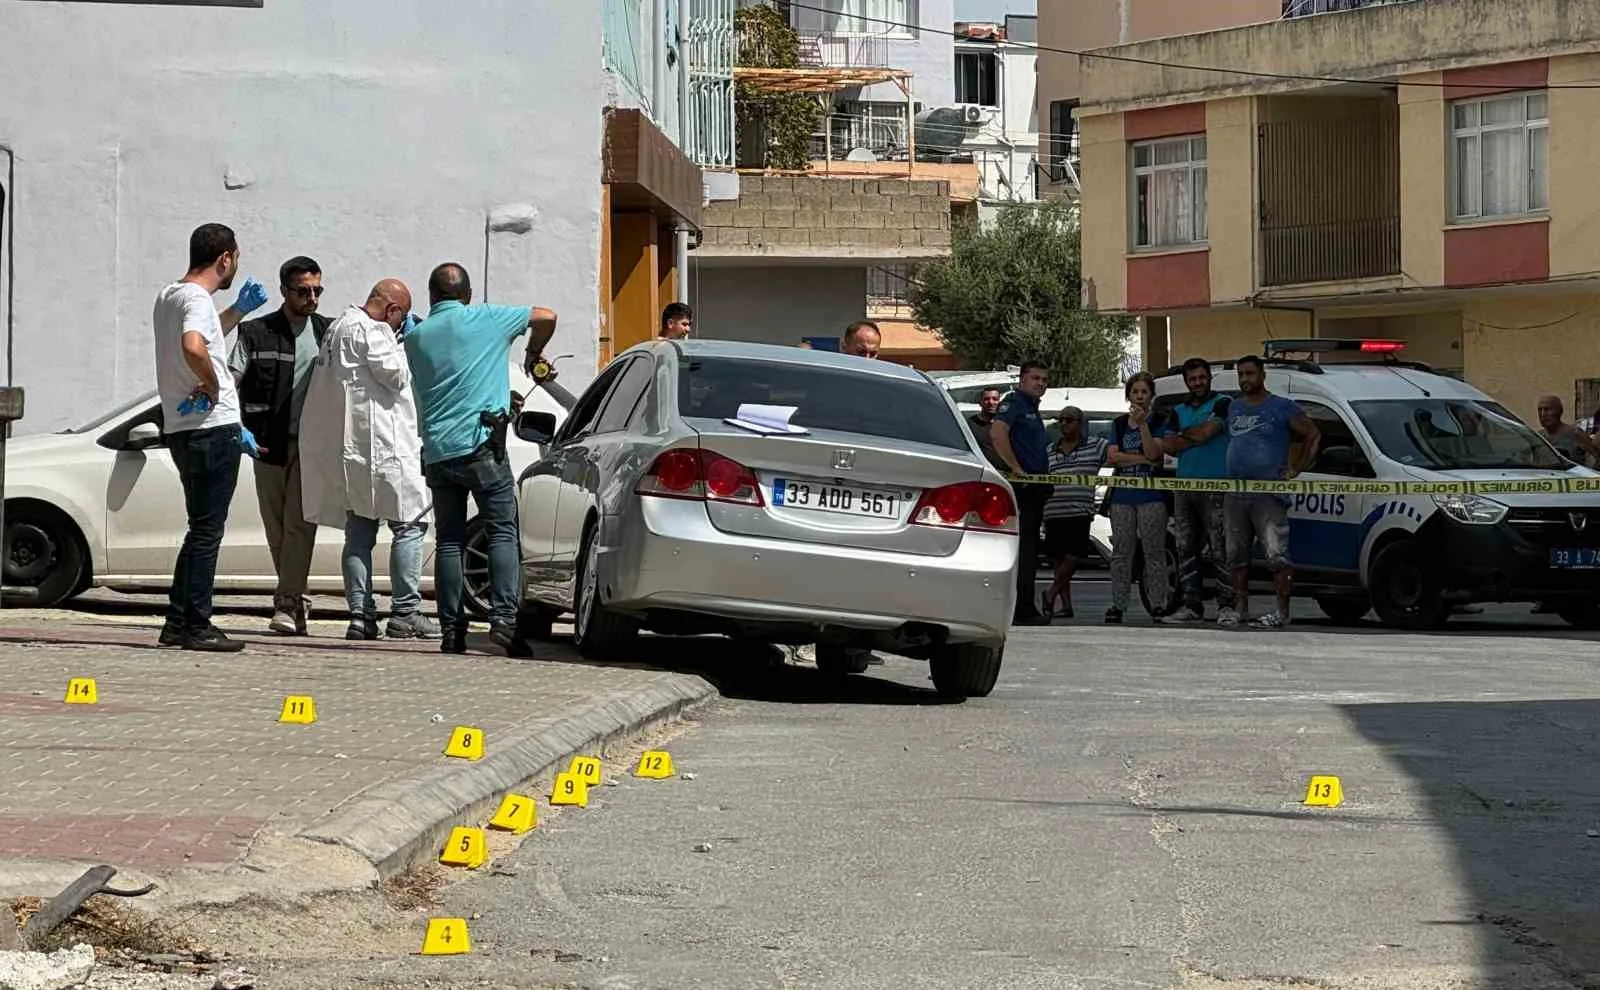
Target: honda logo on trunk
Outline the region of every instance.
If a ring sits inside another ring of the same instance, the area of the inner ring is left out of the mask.
[[[1582,532],[1586,530],[1589,521],[1587,515],[1582,512],[1574,511],[1569,514],[1569,518],[1572,528],[1578,532]]]
[[[852,449],[836,449],[833,453],[833,467],[837,470],[851,470],[855,467],[856,451]]]

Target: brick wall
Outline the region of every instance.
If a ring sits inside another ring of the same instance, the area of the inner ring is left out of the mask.
[[[866,250],[876,255],[899,252],[908,257],[929,257],[949,254],[951,207],[949,182],[932,180],[868,179],[744,175],[740,181],[740,199],[708,204],[702,218],[703,251],[720,254],[762,253],[849,257],[854,250]]]

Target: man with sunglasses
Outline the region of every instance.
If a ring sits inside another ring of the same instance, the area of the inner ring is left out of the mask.
[[[306,590],[317,528],[303,518],[298,440],[301,415],[319,349],[332,321],[316,312],[323,292],[321,269],[313,259],[301,255],[286,262],[279,268],[283,306],[264,317],[241,324],[230,364],[238,385],[244,426],[253,433],[262,452],[254,464],[254,480],[262,521],[277,578],[270,630],[283,635],[305,635],[309,608]]]

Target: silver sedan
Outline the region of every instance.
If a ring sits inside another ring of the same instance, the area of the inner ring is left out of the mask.
[[[1012,490],[981,455],[948,395],[920,372],[885,362],[804,349],[727,342],[659,340],[632,348],[610,364],[578,400],[557,432],[548,413],[524,413],[516,426],[523,439],[548,444],[545,455],[520,475],[518,496],[524,584],[520,636],[546,639],[556,616],[573,612],[576,647],[587,657],[622,655],[642,629],[681,635],[718,633],[771,643],[816,644],[817,665],[828,674],[861,672],[872,649],[929,660],[935,688],[950,696],[986,696],[996,682],[1013,607],[1018,524]]]

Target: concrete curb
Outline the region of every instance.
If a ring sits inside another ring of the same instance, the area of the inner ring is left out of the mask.
[[[347,848],[370,862],[383,879],[434,859],[452,826],[481,823],[492,815],[502,795],[552,771],[580,752],[605,756],[633,736],[672,719],[716,694],[711,684],[696,676],[662,673],[656,683],[612,696],[551,719],[542,719],[500,736],[488,735],[486,757],[476,762],[456,761],[428,766],[370,788],[298,834],[303,839]]]

